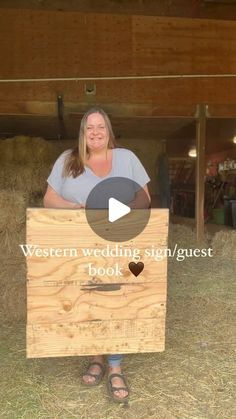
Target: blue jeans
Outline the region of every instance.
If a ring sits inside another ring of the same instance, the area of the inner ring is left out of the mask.
[[[120,366],[121,362],[122,362],[123,356],[122,354],[110,354],[112,355],[108,355],[108,363],[110,367],[116,367]]]

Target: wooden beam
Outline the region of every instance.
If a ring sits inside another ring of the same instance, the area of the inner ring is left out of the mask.
[[[196,120],[196,147],[197,151],[196,172],[196,199],[195,214],[196,224],[197,240],[200,244],[204,238],[204,187],[205,165],[205,155],[206,133],[206,124],[207,106],[204,104],[197,105]]]
[[[236,117],[236,100],[235,77],[219,77],[187,78],[156,80],[109,80],[96,82],[97,92],[93,98],[93,102],[88,103],[83,82],[52,82],[0,83],[0,114],[25,114],[46,115],[57,116],[56,100],[58,92],[63,93],[65,115],[72,115],[78,113],[83,113],[89,106],[99,104],[109,113],[122,116],[161,117],[195,117],[197,103],[208,103],[211,117]]]
[[[214,118],[236,118],[236,102],[235,100],[235,104],[212,104],[212,105],[208,107],[211,119]]]
[[[215,4],[200,0],[180,0],[176,1],[164,0],[159,1],[153,0],[144,0],[140,1],[134,0],[98,0],[94,2],[86,0],[66,0],[45,0],[41,1],[29,0],[1,0],[0,4],[0,8],[17,9],[28,9],[44,11],[49,10],[56,10],[62,12],[71,12],[100,13],[136,15],[164,16],[179,17],[211,19],[218,19],[231,20],[236,19],[236,8],[232,0],[231,0],[231,4]]]
[[[194,118],[195,112],[195,108],[194,104],[171,104],[165,105],[161,104],[139,103],[131,103],[115,101],[115,96],[113,101],[108,102],[96,100],[90,103],[84,101],[76,102],[69,101],[64,104],[64,115],[74,120],[76,120],[83,115],[86,110],[90,107],[98,105],[102,107],[110,116],[113,115],[117,117],[157,118],[166,117]],[[18,115],[19,116],[56,116],[56,101],[40,101],[40,90],[38,90],[39,100],[27,100],[17,101],[12,99],[13,93],[9,99],[4,101],[0,100],[0,116]],[[1,85],[0,87],[0,96],[1,94]]]

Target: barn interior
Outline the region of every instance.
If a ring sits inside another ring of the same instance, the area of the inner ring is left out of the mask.
[[[232,0],[161,0],[101,0],[97,1],[53,0],[2,0],[0,6],[0,41],[2,56],[0,71],[0,140],[1,261],[1,280],[2,353],[9,365],[1,365],[2,384],[6,395],[0,402],[0,410],[3,417],[122,418],[233,418],[233,380],[231,370],[233,359],[233,299],[236,256],[236,87],[236,2]],[[162,353],[128,355],[123,364],[134,389],[129,411],[114,407],[104,396],[104,387],[98,387],[92,402],[89,391],[82,389],[78,378],[85,364],[85,359],[26,360],[24,350],[26,314],[26,269],[25,260],[19,249],[19,243],[25,243],[25,212],[27,207],[42,207],[48,176],[56,159],[63,150],[76,146],[81,117],[92,106],[100,106],[109,114],[118,145],[132,150],[141,160],[151,178],[150,187],[153,208],[168,207],[170,211],[170,246],[177,242],[184,247],[208,246],[213,249],[214,258],[168,262],[169,298],[167,313],[167,350]]]

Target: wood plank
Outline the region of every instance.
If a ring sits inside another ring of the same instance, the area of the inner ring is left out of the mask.
[[[78,285],[87,284],[89,281],[93,283],[114,283],[118,282],[125,283],[141,283],[148,279],[149,282],[162,282],[166,280],[167,268],[167,258],[165,257],[161,260],[156,261],[152,258],[142,256],[141,260],[144,264],[144,269],[137,278],[131,273],[128,266],[132,258],[125,257],[116,258],[104,259],[101,264],[101,259],[91,257],[89,258],[51,258],[45,259],[37,257],[27,258],[28,268],[28,273],[27,278],[29,287],[48,286],[46,287],[73,285]],[[101,267],[108,269],[113,267],[117,264],[122,270],[123,275],[119,277],[115,276],[110,276],[106,274],[100,274],[98,270]],[[90,267],[97,269],[98,273],[92,275]],[[165,247],[155,246],[155,249],[159,249],[164,252]],[[143,248],[150,248],[150,244],[146,243],[143,244]]]
[[[126,242],[119,243],[107,241],[95,234],[88,224],[84,209],[77,210],[59,209],[31,209],[27,209],[27,245],[38,244],[40,252],[34,257],[27,256],[28,277],[27,294],[27,357],[84,355],[103,353],[126,353],[156,351],[164,351],[165,330],[167,255],[159,262],[160,251],[163,252],[167,247],[168,221],[168,209],[152,209],[147,226],[138,236]],[[90,262],[97,268],[103,269],[112,268],[117,260],[124,269],[122,275],[107,272],[90,273],[88,267]],[[144,210],[133,210],[133,218],[125,217],[119,228],[119,235],[122,228],[127,232],[130,223],[139,222]],[[50,253],[46,255],[41,252],[46,249],[55,249],[55,243],[62,253],[72,247],[80,251],[77,256],[63,258],[62,254]],[[136,277],[130,270],[128,265],[131,260],[136,262],[140,259],[144,264],[144,270]],[[107,211],[90,210],[95,216],[96,221],[103,224],[103,218],[108,216]],[[158,253],[151,253],[157,249]],[[110,253],[112,248],[114,253]]]
[[[27,358],[38,357],[74,356],[93,355],[101,353],[105,354],[116,353],[158,352],[164,350],[165,311],[163,310],[162,316],[159,320],[155,319],[101,321],[77,323],[38,325],[27,325]]]
[[[28,301],[27,324],[51,324],[71,322],[80,322],[117,319],[124,320],[152,318],[158,319],[161,315],[162,318],[166,300],[166,282],[160,283],[120,284],[115,284],[113,286],[104,287],[104,285],[92,286],[77,286],[51,287],[28,287],[27,299]]]
[[[197,103],[208,103],[210,114],[218,116],[223,112],[225,116],[225,109],[235,106],[236,100],[235,77],[218,77],[212,78],[207,76],[200,78],[187,78],[143,80],[96,80],[97,94],[88,105],[87,98],[83,91],[85,82],[74,82],[70,81],[58,82],[0,83],[0,114],[28,114],[56,116],[56,92],[60,91],[64,97],[65,115],[72,116],[76,113],[82,114],[92,105],[100,104],[111,116],[120,116],[124,117],[135,116],[194,116]]]
[[[113,119],[114,117],[122,118],[130,118],[134,117],[141,118],[154,118],[162,116],[175,117],[194,117],[195,111],[195,107],[193,104],[181,105],[169,104],[164,107],[160,105],[153,105],[149,103],[145,104],[137,103],[108,103],[101,105]],[[4,117],[8,116],[10,122],[10,117],[18,115],[22,119],[22,123],[27,124],[27,120],[23,118],[31,117],[37,124],[37,118],[49,116],[56,119],[55,112],[55,102],[41,101],[29,101],[27,100],[18,102],[17,100],[13,101],[13,96],[20,91],[17,86],[10,83],[8,83],[9,91],[8,90],[9,101],[0,101],[0,111],[1,121],[5,122]],[[86,102],[81,103],[75,102],[68,102],[64,104],[64,111],[65,119],[69,118],[68,124],[72,125],[76,125],[76,135],[74,133],[74,137],[78,134],[78,125],[82,117],[88,106]],[[36,88],[39,99],[40,97],[40,88]],[[1,88],[5,86],[0,84],[0,92],[3,92]],[[64,86],[62,89],[66,87],[64,82]],[[223,109],[224,115],[226,111]],[[49,82],[48,87],[50,91]],[[22,94],[23,92],[23,85],[22,87]]]
[[[50,10],[59,10],[62,12],[74,11],[88,13],[98,13],[138,15],[171,16],[193,18],[236,20],[236,15],[235,0],[220,0],[218,5],[215,0],[207,0],[203,1],[199,0],[179,0],[176,2],[170,2],[170,0],[161,0],[163,1],[149,0],[136,1],[130,0],[105,0],[93,2],[88,2],[88,0],[67,0],[66,2],[63,0],[47,0],[35,2],[34,0],[5,0],[1,0],[0,4],[0,8],[15,9]],[[207,4],[207,2],[214,2],[214,4]]]
[[[167,245],[168,219],[168,210],[162,209],[152,209],[148,224],[142,234],[122,244],[110,243],[95,234],[87,223],[84,209],[74,210],[32,209],[27,209],[27,245],[39,247],[36,255],[27,257],[28,273],[28,286],[52,286],[79,283],[86,283],[90,281],[102,283],[111,283],[120,282],[124,283],[165,281],[167,270],[167,258],[165,252]],[[118,264],[122,269],[122,276],[113,276],[102,272],[91,275],[91,266],[97,269],[101,267],[107,269]],[[137,278],[129,270],[129,262],[139,260],[144,263],[144,269]],[[84,249],[88,248],[98,251],[105,248],[105,253],[111,250],[115,256],[108,257],[101,255],[97,257],[89,254]],[[127,215],[117,230],[117,237],[120,237],[121,229],[126,232],[130,227],[130,219]],[[136,217],[137,223],[142,217],[142,210],[132,210]],[[106,212],[103,217],[108,217]],[[31,247],[31,253],[35,249]],[[146,249],[150,249],[148,255]],[[115,231],[113,237],[115,241]]]
[[[119,67],[130,67],[132,52],[132,41],[131,20],[129,16],[98,15],[68,12],[64,14],[59,11],[48,11],[40,12],[29,10],[10,10],[2,9],[0,17],[0,46],[7,59],[2,61],[3,65],[0,70],[0,78],[31,77],[51,76],[56,77],[63,77],[70,73],[70,76],[81,74],[87,75],[92,74],[91,68],[96,68],[97,75],[112,73],[116,74]],[[120,46],[126,44],[126,49]],[[9,32],[9,23],[12,29]],[[20,68],[23,64],[24,69]],[[99,33],[99,36],[94,35]]]
[[[132,20],[133,26],[133,68],[136,74],[198,74],[221,74],[226,73],[233,74],[234,72],[236,61],[227,59],[227,54],[236,49],[236,26],[234,22],[215,21],[192,19],[179,19],[163,18],[144,16],[134,16]],[[223,28],[229,31],[223,41]],[[224,43],[227,37],[228,41],[227,46],[224,50]],[[228,67],[231,60],[232,68]]]
[[[209,117],[212,118],[236,118],[236,102],[235,100],[235,104],[226,104],[222,105],[212,104],[208,109]]]
[[[225,21],[144,16],[125,16],[105,14],[87,14],[72,12],[63,13],[56,11],[13,10],[2,9],[0,17],[0,44],[2,55],[6,58],[2,61],[0,71],[0,79],[35,78],[79,77],[120,76],[192,74],[236,74],[236,27],[234,21]]]

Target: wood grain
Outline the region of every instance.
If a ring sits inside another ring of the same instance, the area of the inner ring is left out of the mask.
[[[140,249],[140,259],[145,265],[143,272],[136,278],[130,271],[128,265],[134,259],[125,256],[117,257],[103,257],[83,256],[83,249],[89,248],[94,249],[105,249],[108,243],[110,248],[114,248],[116,243],[107,241],[96,235],[87,223],[85,215],[85,210],[62,210],[40,209],[27,209],[27,241],[28,245],[37,245],[42,249],[76,249],[78,257],[41,257],[35,256],[27,257],[28,271],[28,286],[46,286],[64,285],[72,283],[105,282],[111,283],[118,282],[126,283],[143,282],[160,282],[166,280],[167,268],[166,256],[162,260],[156,261],[151,257],[145,255],[145,249],[150,248],[152,245],[163,251],[167,246],[168,216],[168,211],[163,209],[158,210],[152,209],[150,219],[143,233],[130,240],[119,245],[124,249]],[[89,276],[89,264],[96,268],[103,267],[106,269],[117,264],[123,269],[123,276],[95,275]],[[129,221],[129,217],[125,217],[121,227],[125,231],[130,228]],[[142,210],[134,210],[138,223],[142,216]],[[118,228],[117,232],[118,238],[122,229]]]
[[[35,2],[34,0],[5,0],[1,0],[0,4],[0,8],[15,9],[50,10],[60,10],[60,12],[69,12],[100,13],[138,15],[170,16],[194,18],[236,20],[235,0],[179,0],[175,2],[170,2],[170,0],[164,0],[160,1],[152,0],[133,1],[119,0],[102,0],[102,2],[89,2],[86,0],[67,0],[66,2],[62,0],[47,0]]]
[[[27,320],[28,324],[47,323],[59,323],[62,321],[75,322],[79,322],[101,320],[111,320],[119,318],[121,320],[152,318],[158,318],[162,313],[165,306],[166,298],[166,283],[144,283],[140,284],[118,284],[110,288],[103,285],[81,286],[47,287],[28,287],[28,315]]]
[[[111,118],[119,116],[124,117],[144,116],[157,117],[194,117],[196,110],[196,105],[200,103],[208,103],[210,115],[216,117],[235,116],[236,93],[234,76],[226,77],[214,77],[208,76],[209,72],[204,76],[190,78],[185,77],[161,79],[119,80],[95,80],[97,91],[96,97],[91,104],[101,103],[103,108],[107,111]],[[0,83],[0,114],[28,115],[41,117],[47,115],[55,118],[56,92],[61,91],[65,98],[65,113],[69,118],[78,117],[78,127],[80,115],[75,114],[83,114],[87,108],[87,98],[84,94],[85,82],[68,81],[54,82],[46,82],[8,83]],[[78,128],[73,133],[73,139],[77,136]]]
[[[27,257],[28,280],[27,285],[27,356],[32,357],[104,354],[116,352],[123,353],[158,351],[164,350],[167,280],[167,256],[160,261],[146,254],[146,249],[157,249],[164,251],[167,247],[168,223],[168,209],[152,209],[148,224],[141,234],[126,242],[119,243],[107,241],[96,235],[88,224],[84,209],[74,210],[32,208],[27,210],[27,245],[35,246],[41,251],[58,248],[67,251],[72,248],[77,248],[78,257],[63,257],[38,255]],[[130,255],[108,256],[87,256],[82,253],[85,248],[101,251],[115,249],[139,251]],[[123,275],[110,275],[109,271],[104,275],[90,275],[88,266],[91,262],[93,267],[106,269],[118,264],[123,270]],[[129,262],[138,255],[144,264],[144,270],[136,277],[129,269]],[[142,216],[142,210],[134,210],[134,219],[139,222]],[[129,227],[129,217],[121,224],[126,231]],[[101,222],[101,211],[97,222]]]
[[[95,13],[88,14],[76,12],[49,11],[1,9],[0,22],[0,46],[3,58],[0,70],[0,79],[24,79],[89,78],[91,82],[96,84],[96,96],[92,98],[85,94],[86,80],[39,81],[6,83],[0,83],[0,113],[6,114],[31,115],[48,115],[55,116],[56,102],[58,93],[63,95],[66,116],[80,107],[83,113],[89,104],[101,103],[109,113],[120,114],[129,115],[126,107],[131,106],[130,115],[140,115],[139,105],[147,107],[140,114],[162,116],[193,116],[197,104],[206,103],[214,108],[209,108],[212,116],[235,116],[236,91],[235,86],[236,62],[236,27],[234,21],[146,16],[135,16]],[[125,76],[163,76],[167,79],[101,80],[93,80],[100,77],[122,77]],[[14,132],[9,125],[4,132]],[[203,7],[204,12],[217,9]],[[193,13],[198,9],[188,6]],[[174,75],[180,78],[167,78]],[[220,111],[215,105],[222,106]],[[171,4],[170,13],[174,10]]]
[[[236,74],[236,45],[235,40],[236,30],[234,21],[225,21],[149,16],[136,16],[71,12],[63,13],[59,11],[9,10],[2,8],[0,19],[0,45],[3,56],[8,58],[1,61],[0,78],[27,78],[86,77],[165,74],[207,74],[211,73],[220,74]]]
[[[165,313],[164,310],[162,318],[158,322],[156,319],[130,320],[101,321],[78,323],[66,323],[42,325],[27,325],[27,358],[38,357],[44,357],[88,355],[116,353],[158,352],[164,350]]]

